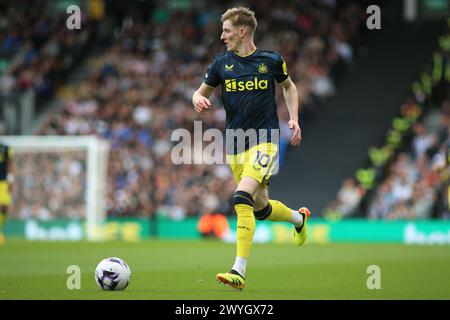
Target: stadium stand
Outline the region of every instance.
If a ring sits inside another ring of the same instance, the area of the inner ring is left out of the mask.
[[[77,89],[75,96],[61,103],[61,111],[50,115],[37,134],[79,135],[94,134],[108,139],[112,144],[109,172],[108,216],[148,216],[157,212],[175,219],[198,215],[204,211],[233,214],[229,205],[234,185],[227,168],[223,166],[173,166],[170,156],[170,133],[177,128],[188,128],[192,130],[193,122],[197,117],[191,106],[190,97],[200,82],[212,55],[224,50],[218,36],[220,32],[219,15],[226,7],[218,4],[207,9],[193,9],[186,12],[160,7],[153,11],[149,21],[140,20],[140,14],[132,13],[124,15],[117,26],[114,42],[96,62],[96,67],[90,78]],[[277,3],[276,10],[271,10],[270,2],[263,3],[251,2],[261,20],[258,44],[263,47],[279,51],[286,59],[291,77],[296,80],[302,103],[302,120],[307,119],[325,98],[336,93],[335,82],[339,79],[347,64],[351,62],[360,42],[359,35],[363,13],[357,1],[348,1],[344,6],[334,7],[332,3],[325,1],[291,3],[287,1]],[[218,91],[212,102],[217,107],[213,113],[202,119],[204,128],[224,128],[224,112],[220,107]],[[287,111],[281,102],[281,89],[278,93],[279,114],[282,125],[282,154],[286,152],[289,133],[287,126]],[[303,44],[298,51],[298,43]]]
[[[235,187],[227,167],[194,165],[173,166],[170,156],[170,134],[176,128],[188,128],[192,133],[194,120],[199,119],[191,107],[190,98],[200,81],[212,56],[224,49],[217,35],[221,32],[219,18],[226,6],[219,3],[206,8],[201,6],[184,10],[162,5],[153,8],[147,13],[115,7],[113,25],[114,37],[106,51],[95,59],[91,75],[76,88],[71,96],[60,97],[59,110],[51,113],[36,133],[42,135],[96,135],[109,140],[112,145],[108,177],[107,207],[109,217],[124,216],[148,217],[156,213],[176,219],[199,215],[204,212],[221,212],[231,216],[230,197]],[[363,51],[364,15],[361,4],[356,1],[277,2],[276,9],[272,10],[269,2],[251,2],[261,22],[255,39],[259,46],[279,51],[287,60],[290,75],[296,82],[302,104],[301,121],[306,124],[313,119],[327,98],[334,96],[340,79],[359,53]],[[419,164],[414,164],[409,173],[413,180],[405,185],[405,164],[423,158],[419,153],[428,155],[426,162],[441,161],[445,134],[436,135],[436,131],[445,131],[445,126],[415,124],[410,131],[413,149],[393,155],[387,150],[374,148],[372,161],[380,160],[387,173],[376,167],[377,191],[366,185],[358,174],[343,181],[337,196],[323,212],[329,217],[353,216],[365,212],[372,218],[418,217],[445,216],[445,180],[431,182],[417,173]],[[12,11],[5,5],[2,27],[2,94],[9,94],[33,88],[44,100],[51,95],[88,45],[96,26],[85,17],[85,28],[75,33],[60,32],[65,16],[51,13],[48,6],[25,6],[24,1]],[[85,163],[74,153],[58,165],[50,165],[51,160],[38,158],[19,159],[19,163],[41,163],[49,171],[43,171],[42,179],[27,181],[26,170],[19,171],[17,181],[22,181],[14,191],[28,197],[21,197],[25,202],[17,204],[16,214],[21,217],[37,216],[47,218],[64,211],[63,204],[77,203],[82,195],[82,189],[59,188],[61,204],[54,203],[52,189],[69,182],[81,187]],[[404,104],[402,114],[421,110],[424,94],[443,110],[427,116],[431,119],[445,118],[446,87],[441,83],[428,89],[426,76],[420,80],[420,89]],[[281,164],[285,161],[290,133],[287,124],[288,115],[279,89],[277,98],[282,135]],[[213,96],[214,112],[203,118],[203,129],[214,128],[224,129],[224,112],[220,107],[219,91]],[[446,35],[439,39],[441,62],[445,67],[448,53]],[[84,208],[79,207],[66,214],[72,217],[83,217]],[[34,186],[45,181],[49,189],[39,193]],[[25,19],[32,22],[25,28],[13,28]],[[70,167],[69,176],[57,171]],[[383,197],[385,188],[389,190],[387,198]],[[449,76],[444,69],[441,79]],[[433,68],[428,67],[426,74],[431,74]]]
[[[412,85],[412,96],[406,100],[400,109],[400,116],[393,120],[393,127],[390,132],[396,135],[387,134],[386,145],[379,150],[386,150],[386,154],[380,158],[373,153],[371,159],[372,165],[377,173],[373,178],[375,185],[370,184],[366,187],[363,181],[350,178],[344,181],[336,199],[327,206],[324,211],[325,216],[332,219],[338,219],[344,217],[353,217],[360,212],[366,212],[368,218],[393,220],[402,219],[412,219],[449,218],[449,206],[448,201],[449,177],[450,115],[450,73],[449,48],[446,41],[450,36],[450,31],[438,38],[438,44],[430,63],[425,68],[419,80]]]
[[[45,4],[36,0],[30,4],[26,1],[14,1],[15,6],[9,6],[4,2],[4,15],[2,15],[2,38],[1,42],[2,70],[4,74],[2,78],[2,93],[6,94],[14,91],[24,91],[31,87],[36,91],[39,97],[45,97],[52,93],[57,82],[61,80],[61,76],[68,71],[77,61],[89,41],[92,30],[87,19],[83,19],[84,28],[79,31],[70,33],[66,32],[65,27],[67,17],[65,12],[58,14],[51,14],[49,3]]]
[[[42,111],[46,102],[53,97],[59,85],[63,83],[67,74],[82,60],[85,50],[91,43],[95,28],[94,21],[83,14],[81,18],[84,27],[80,30],[76,30],[67,33],[66,23],[67,13],[46,1],[11,1],[7,0],[0,3],[0,92],[1,98],[15,101],[17,110],[17,102],[26,91],[33,90],[35,112]],[[17,131],[18,124],[8,124],[7,129]],[[1,117],[4,118],[3,111]]]

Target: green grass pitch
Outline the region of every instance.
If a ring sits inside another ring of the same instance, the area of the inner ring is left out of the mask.
[[[145,241],[136,243],[118,242],[91,243],[85,242],[33,242],[9,239],[6,244],[0,247],[0,300],[11,299],[147,299],[151,300],[244,299],[298,300],[321,299],[450,299],[450,246],[414,246],[383,244],[334,244],[320,245],[308,244],[303,247],[277,244],[254,244],[247,271],[247,286],[242,292],[215,282],[215,273],[227,271],[234,261],[235,245],[214,241]],[[123,258],[131,266],[132,278],[129,287],[123,292],[105,292],[98,287],[94,279],[94,270],[99,260],[112,256]],[[69,276],[66,272],[68,265],[78,265],[81,270],[81,290],[68,290],[65,284]],[[378,265],[381,271],[381,289],[369,290],[366,285],[368,277],[367,268],[371,265]]]

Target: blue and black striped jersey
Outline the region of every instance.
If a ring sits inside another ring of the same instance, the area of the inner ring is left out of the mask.
[[[266,139],[263,141],[272,142],[270,132],[274,129],[279,130],[279,122],[276,110],[277,108],[275,97],[275,82],[280,83],[284,81],[288,78],[287,70],[285,61],[279,53],[271,51],[256,49],[253,53],[244,57],[238,55],[234,52],[230,51],[217,55],[209,66],[204,79],[205,84],[214,88],[221,84],[222,86],[222,100],[226,113],[226,129],[242,129],[245,131],[251,129],[257,130],[258,135],[258,139]],[[267,132],[268,137],[262,137],[259,133],[261,129],[267,129],[260,132]],[[231,141],[227,141],[228,146]]]

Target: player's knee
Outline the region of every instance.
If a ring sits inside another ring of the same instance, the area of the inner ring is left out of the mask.
[[[256,211],[254,211],[254,215],[257,220],[264,220],[268,217],[269,217],[272,211],[272,207],[270,203],[268,203],[266,207],[260,210]]]
[[[240,190],[239,190],[235,192],[233,198],[233,204],[236,209],[237,204],[238,205],[245,205],[249,206],[253,208],[254,206],[254,202],[255,202],[252,196],[248,193],[244,191]]]

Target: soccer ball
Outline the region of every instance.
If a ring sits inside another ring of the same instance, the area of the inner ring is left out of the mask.
[[[106,291],[119,291],[123,290],[128,286],[131,276],[131,271],[128,265],[122,259],[115,257],[111,257],[103,260],[97,265],[95,272],[95,279],[100,288]]]

